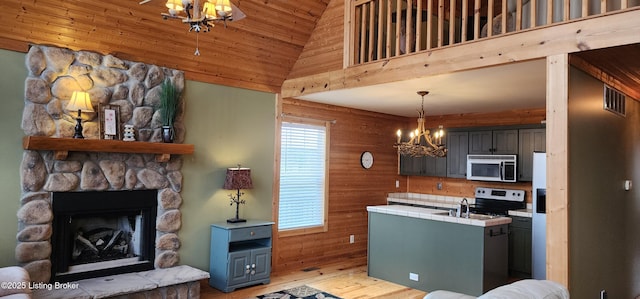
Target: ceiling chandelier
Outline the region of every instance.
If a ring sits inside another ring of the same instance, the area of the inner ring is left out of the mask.
[[[197,33],[210,31],[215,26],[213,22],[222,21],[226,29],[227,21],[231,21],[243,19],[246,15],[228,0],[169,0],[165,3],[169,13],[160,13],[164,19],[178,19],[189,26],[188,31]],[[200,54],[198,47],[198,35],[196,35],[196,50],[194,55],[199,56]],[[139,4],[144,4],[152,0],[143,0]]]
[[[443,144],[442,139],[444,135],[443,127],[441,124],[432,136],[430,130],[426,129],[425,128],[424,96],[428,94],[428,91],[419,91],[416,93],[422,97],[422,101],[421,110],[418,111],[417,128],[409,134],[409,140],[404,142],[402,140],[402,130],[397,130],[397,141],[394,146],[400,155],[408,155],[414,157],[421,157],[425,156],[438,157],[442,157],[446,156],[447,150]]]

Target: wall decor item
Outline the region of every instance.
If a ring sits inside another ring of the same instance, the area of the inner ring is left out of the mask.
[[[100,121],[100,135],[102,139],[121,140],[120,125],[120,107],[116,105],[105,105],[101,104],[99,109]]]
[[[162,140],[166,143],[172,143],[174,139],[174,128],[173,126],[177,115],[181,93],[171,81],[170,79],[165,79],[161,85],[160,104],[160,116],[162,123]]]
[[[123,141],[135,141],[135,131],[134,126],[130,124],[126,124],[125,126],[124,124],[124,132],[123,137],[124,135]]]

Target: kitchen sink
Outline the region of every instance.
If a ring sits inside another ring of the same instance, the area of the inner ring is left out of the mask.
[[[473,213],[469,215],[469,219],[482,220],[488,220],[498,218],[502,216],[491,215],[477,214],[473,214]]]

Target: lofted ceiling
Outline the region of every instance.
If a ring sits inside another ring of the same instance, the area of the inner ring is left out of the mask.
[[[344,2],[339,0],[231,0],[247,16],[243,20],[216,25],[209,33],[188,32],[189,26],[177,20],[164,20],[160,14],[166,11],[165,0],[152,0],[141,6],[138,0],[105,1],[101,0],[44,0],[32,1],[8,0],[0,2],[0,14],[4,30],[0,31],[0,48],[26,52],[29,44],[46,44],[110,54],[123,59],[148,63],[183,70],[187,79],[229,86],[276,93],[280,93],[283,82],[291,76],[307,76],[339,68],[342,63],[342,29]],[[359,88],[329,91],[305,95],[300,99],[414,118],[420,105],[419,90],[428,90],[424,105],[427,115],[488,112],[545,107],[546,61],[542,59],[472,70]],[[640,46],[633,45],[575,53],[579,57],[618,80],[621,84],[640,91]],[[193,55],[197,46],[201,55]],[[308,51],[304,50],[311,44],[316,45]],[[326,52],[337,53],[327,57]],[[295,65],[304,66],[296,71]]]
[[[110,54],[122,59],[137,61],[183,70],[188,79],[204,82],[270,92],[279,92],[282,84],[298,58],[330,0],[231,0],[246,15],[244,19],[227,23],[227,28],[220,22],[209,32],[203,33],[189,32],[189,26],[176,19],[164,20],[160,13],[167,12],[166,0],[152,0],[142,5],[136,0],[105,1],[101,0],[40,0],[36,1],[6,0],[0,2],[0,18],[3,22],[3,28],[0,32],[0,48],[26,52],[29,44],[43,44]],[[200,56],[193,55],[198,44]]]

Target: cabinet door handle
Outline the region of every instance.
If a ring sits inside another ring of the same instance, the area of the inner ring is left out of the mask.
[[[245,273],[248,274],[251,272],[250,267],[247,263]]]
[[[251,231],[250,234],[252,236],[256,235],[255,234],[255,232]]]

